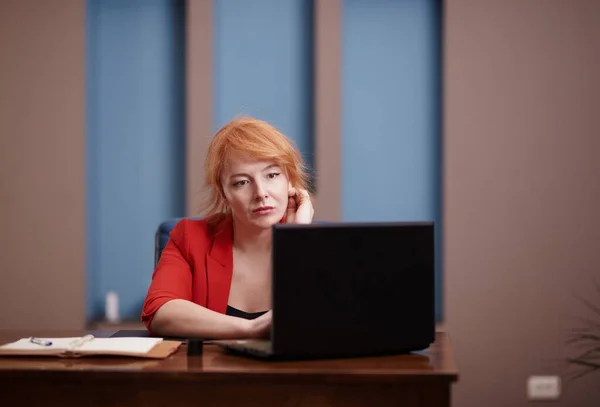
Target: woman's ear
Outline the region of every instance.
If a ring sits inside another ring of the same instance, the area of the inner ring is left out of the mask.
[[[226,198],[224,190],[221,188],[219,188],[219,193],[220,199],[224,206],[229,206],[229,204],[227,198]]]

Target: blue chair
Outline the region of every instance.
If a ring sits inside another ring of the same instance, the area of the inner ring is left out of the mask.
[[[170,233],[178,222],[184,218],[180,217],[181,218],[176,218],[165,221],[160,224],[155,234],[155,244],[154,257],[155,263],[154,267],[156,267],[163,250],[168,242],[170,237]],[[189,219],[201,219],[201,217],[193,217]]]

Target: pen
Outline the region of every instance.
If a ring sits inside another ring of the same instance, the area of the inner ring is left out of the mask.
[[[39,338],[34,337],[30,337],[30,342],[41,346],[51,346],[52,344],[52,342],[48,340],[44,340]]]

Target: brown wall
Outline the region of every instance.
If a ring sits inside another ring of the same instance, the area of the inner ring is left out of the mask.
[[[30,0],[0,0],[0,248],[0,328],[83,328],[85,315],[84,296],[85,257],[84,212],[84,119],[85,115],[84,92],[84,30],[85,2],[77,0],[42,1]]]
[[[202,214],[203,205],[207,197],[204,187],[204,159],[212,136],[213,98],[212,44],[213,40],[213,0],[196,0],[186,2],[186,185],[186,216],[198,216]]]
[[[461,376],[454,393],[455,406],[525,406],[525,380],[531,374],[560,374],[565,366],[559,362],[569,351],[563,344],[566,330],[579,324],[575,316],[591,316],[572,294],[600,298],[589,286],[594,277],[600,279],[600,181],[600,162],[595,156],[600,149],[600,88],[597,76],[600,71],[600,2],[577,0],[445,0],[444,137],[445,327],[452,339]],[[0,327],[81,327],[84,322],[84,117],[84,1],[0,0],[0,221],[2,225],[0,267]],[[597,406],[600,399],[599,372],[566,386],[558,406]],[[191,123],[191,129],[206,128],[205,122]]]
[[[590,287],[593,280],[600,281],[600,118],[600,2],[577,0],[447,0],[445,7],[445,110],[444,143],[445,294],[446,328],[451,335],[461,376],[454,395],[455,406],[461,407],[526,406],[525,390],[526,378],[532,374],[560,374],[564,369],[561,359],[569,352],[563,343],[567,330],[581,325],[576,316],[593,316],[574,298],[575,294],[593,298],[600,307],[600,294]],[[600,376],[599,372],[567,385],[557,406],[600,406]]]
[[[314,218],[319,220],[336,221],[341,219],[341,156],[342,152],[341,137],[341,102],[342,96],[341,89],[342,29],[342,0],[314,0],[314,76],[315,80],[314,99],[315,184],[316,188],[314,197],[315,209]]]

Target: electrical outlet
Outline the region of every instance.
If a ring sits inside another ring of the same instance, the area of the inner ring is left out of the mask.
[[[559,376],[529,376],[527,383],[527,395],[529,400],[556,400],[559,398],[561,391],[561,382]]]

